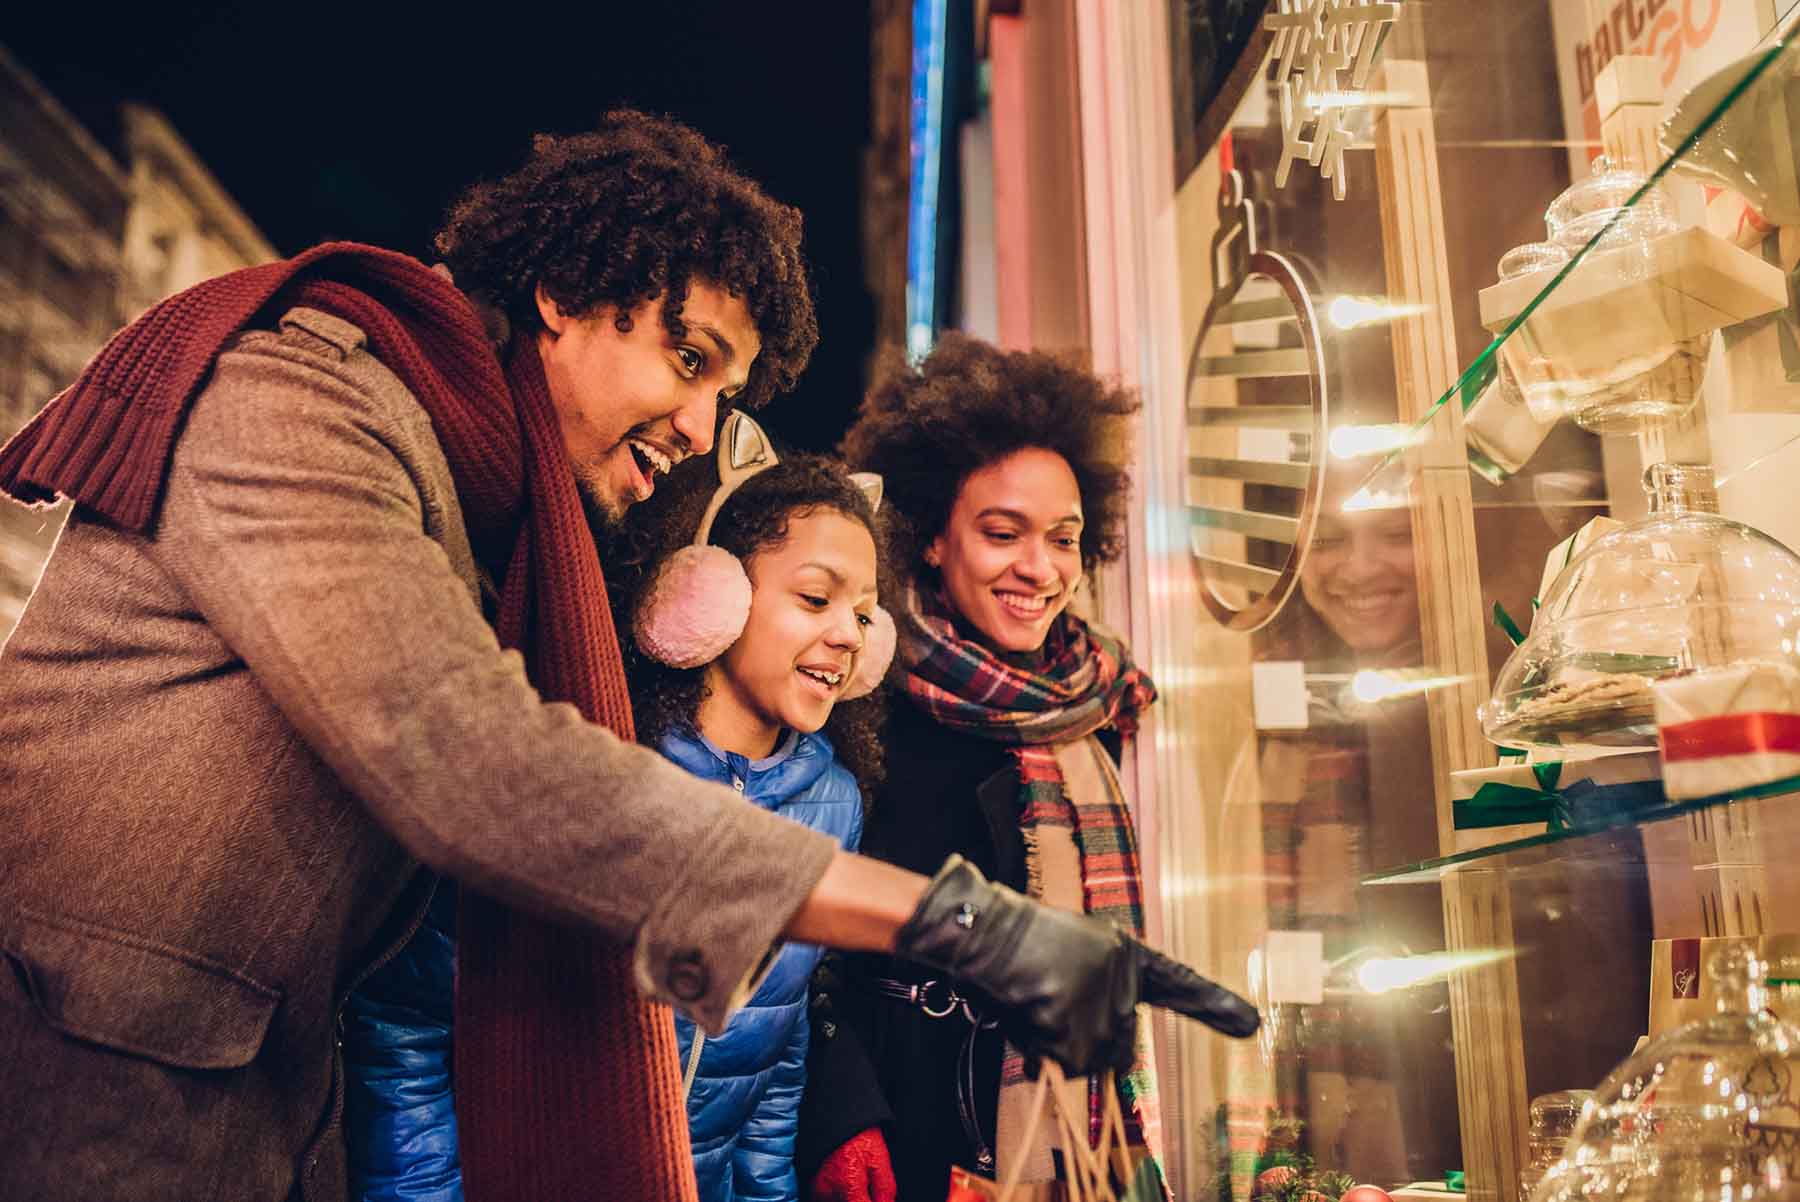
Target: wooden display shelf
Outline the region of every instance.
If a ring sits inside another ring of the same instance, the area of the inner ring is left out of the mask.
[[[1696,226],[1651,240],[1648,244],[1597,251],[1584,256],[1540,302],[1512,338],[1524,337],[1532,354],[1574,367],[1589,361],[1609,365],[1638,352],[1691,338],[1788,307],[1786,277],[1780,268]],[[1555,280],[1561,268],[1549,268],[1489,286],[1478,293],[1480,322],[1487,329],[1498,334]]]

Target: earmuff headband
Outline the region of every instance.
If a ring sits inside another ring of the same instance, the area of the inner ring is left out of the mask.
[[[714,521],[729,497],[751,477],[780,462],[764,430],[748,415],[736,411],[728,416],[719,437],[718,466],[720,480],[703,513],[692,544],[677,551],[663,566],[634,618],[633,629],[638,646],[657,661],[682,669],[697,668],[719,657],[740,637],[748,617],[752,590],[744,568],[731,553],[707,543]],[[846,701],[861,697],[878,686],[892,658],[897,637],[891,617],[877,605],[852,677],[840,697]],[[849,476],[875,511],[879,508],[883,489],[880,475],[860,471]]]
[[[712,525],[725,502],[745,481],[777,464],[779,460],[765,433],[754,419],[741,412],[733,412],[726,419],[719,438],[718,467],[720,482],[709,501],[697,528],[693,545],[706,545]]]

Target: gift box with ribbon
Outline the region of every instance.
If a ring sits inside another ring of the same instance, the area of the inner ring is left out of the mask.
[[[1624,523],[1606,516],[1597,516],[1586,522],[1573,533],[1554,546],[1546,556],[1544,568],[1536,596],[1541,601],[1548,600],[1554,580],[1570,562],[1598,538],[1624,527]]]
[[[1481,832],[1468,840],[1459,835],[1457,843],[1474,847],[1536,834],[1603,825],[1666,803],[1657,754],[1650,750],[1452,772],[1453,824],[1458,832]]]
[[[1800,671],[1783,664],[1757,663],[1699,670],[1658,680],[1651,686],[1668,796],[1674,800],[1691,800],[1751,790],[1800,777]]]

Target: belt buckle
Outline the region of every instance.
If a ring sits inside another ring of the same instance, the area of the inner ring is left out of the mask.
[[[944,1018],[955,1012],[963,1000],[948,982],[933,979],[914,986],[916,1003],[925,1015],[932,1018]],[[941,1005],[934,1005],[932,998],[932,990],[941,989],[944,1000]]]

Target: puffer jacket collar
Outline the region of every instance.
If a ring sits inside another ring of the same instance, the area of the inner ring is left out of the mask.
[[[759,760],[722,749],[690,726],[682,725],[665,734],[659,746],[664,756],[694,775],[732,785],[757,804],[772,810],[785,799],[795,797],[819,779],[834,763],[834,751],[824,734],[786,731],[772,754]]]

